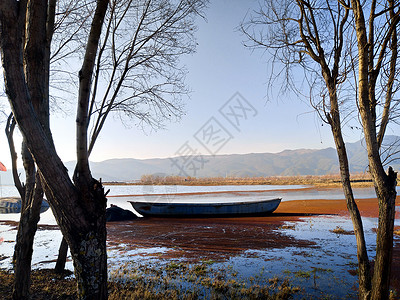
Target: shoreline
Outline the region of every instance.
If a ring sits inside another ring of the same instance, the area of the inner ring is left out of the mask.
[[[307,185],[333,187],[341,187],[341,179],[340,174],[328,174],[324,175],[295,175],[281,176],[277,175],[273,176],[245,177],[198,177],[169,175],[165,176],[151,175],[142,175],[141,179],[130,182],[107,182],[104,184],[113,185],[167,185],[206,186],[231,185]],[[354,187],[373,187],[372,177],[367,173],[353,173],[351,176],[350,181]]]

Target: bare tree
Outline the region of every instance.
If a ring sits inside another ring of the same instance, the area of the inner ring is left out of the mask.
[[[400,3],[390,0],[382,4],[372,1],[370,8],[369,20],[365,20],[363,7],[359,1],[352,0],[351,3],[356,31],[358,54],[358,103],[369,159],[369,169],[374,182],[379,205],[379,223],[377,233],[377,241],[375,265],[372,286],[371,299],[387,299],[389,290],[393,242],[393,233],[395,210],[397,175],[390,167],[388,173],[384,171],[379,151],[388,120],[385,114],[389,114],[393,94],[392,86],[396,72],[395,68],[397,60],[397,29],[400,19]],[[383,101],[384,105],[382,121],[377,135],[377,107],[379,100],[376,93],[377,87],[377,81],[381,73],[385,59],[389,61],[390,66],[387,87],[387,95]],[[379,15],[385,15],[385,20],[381,20]]]
[[[398,73],[396,69],[397,53],[397,30],[399,19],[399,4],[393,1],[365,3],[361,4],[356,1],[331,1],[288,0],[277,3],[271,0],[265,0],[259,9],[251,19],[241,25],[242,30],[248,38],[248,46],[266,48],[271,54],[275,73],[270,76],[270,85],[278,78],[283,78],[287,85],[282,90],[291,89],[303,94],[304,86],[308,86],[310,102],[324,122],[329,123],[335,142],[339,161],[342,184],[357,240],[357,255],[359,263],[359,297],[363,299],[387,299],[389,290],[390,269],[393,240],[393,228],[396,191],[396,174],[390,167],[388,173],[384,172],[379,152],[386,129],[393,111],[393,98],[398,86],[395,80]],[[370,275],[370,265],[364,235],[362,221],[353,194],[350,181],[349,165],[342,131],[342,127],[357,113],[362,122],[368,153],[370,171],[373,177],[379,204],[379,226],[377,236],[377,253],[373,281]],[[383,87],[382,92],[376,97],[377,84],[378,77]],[[371,12],[367,23],[363,18],[363,13],[366,9]],[[297,74],[302,74],[303,80],[298,80]],[[379,111],[376,107],[382,103],[383,108]],[[354,99],[354,91],[358,91],[357,99]],[[378,119],[377,113],[382,113]]]
[[[27,147],[26,140],[22,145],[22,158],[26,176],[26,183],[22,184],[17,173],[17,158],[14,145],[13,136],[16,123],[11,114],[6,125],[6,134],[10,149],[14,182],[22,200],[21,211],[21,215],[19,224],[13,260],[15,277],[13,291],[13,299],[26,299],[29,293],[31,266],[31,261],[33,249],[33,241],[39,219],[40,211],[44,193],[40,173],[36,168],[33,158]],[[27,3],[26,9],[29,16],[27,22],[31,23],[34,28],[41,29],[40,33],[29,39],[25,42],[23,55],[25,64],[25,75],[27,79],[27,85],[33,100],[32,103],[34,109],[38,116],[41,125],[50,142],[52,143],[52,139],[49,127],[48,79],[49,61],[49,42],[48,38],[51,38],[51,30],[54,20],[47,19],[47,11],[42,11],[37,9],[37,5],[33,3]],[[43,26],[46,24],[40,20],[44,19],[50,25],[50,29]],[[54,9],[55,1],[52,1],[49,6],[49,10]]]
[[[97,59],[88,117],[88,121],[91,125],[88,155],[92,153],[96,141],[109,115],[116,114],[123,122],[133,120],[140,126],[147,125],[154,129],[162,128],[166,120],[174,119],[178,120],[183,112],[183,98],[190,92],[184,83],[186,69],[178,63],[182,55],[193,53],[195,46],[194,33],[196,29],[194,22],[195,15],[201,12],[204,3],[200,2],[180,1],[174,5],[168,1],[145,1],[135,2],[126,0],[124,1],[112,1],[105,19],[106,27],[102,36]],[[61,272],[65,266],[66,244],[64,240],[60,246],[60,255],[56,267],[56,272]],[[75,55],[69,55],[77,52],[84,47],[78,43],[73,52],[63,56],[63,60],[67,62],[75,59]],[[67,22],[70,32],[73,27],[71,22]],[[73,35],[79,30],[72,30]],[[83,25],[73,25],[79,28]]]
[[[192,41],[193,18],[204,8],[204,1],[178,1],[152,0],[135,2],[131,1],[106,1],[102,0],[82,2],[62,2],[64,15],[56,15],[56,9],[61,2],[39,0],[23,1],[7,0],[0,3],[0,43],[6,91],[14,118],[23,136],[26,147],[27,159],[29,154],[32,170],[28,177],[32,179],[34,195],[40,195],[43,188],[58,223],[71,251],[78,285],[78,294],[81,299],[107,299],[107,272],[105,216],[106,200],[102,184],[90,175],[89,154],[109,112],[118,109],[144,121],[168,116],[177,111],[174,101],[186,92],[178,66],[178,55],[193,52],[195,45]],[[81,69],[76,77],[77,95],[77,163],[72,181],[57,154],[52,138],[48,120],[49,112],[51,72],[50,63],[52,41],[58,25],[62,28],[69,17],[76,18],[83,9],[84,22],[70,22],[69,29],[75,33],[58,44],[59,52],[54,57],[59,71],[63,69],[63,63],[72,60],[81,61]],[[96,115],[92,142],[89,146],[88,131],[91,117]],[[98,101],[99,84],[108,84],[108,92]],[[132,26],[136,26],[135,36],[126,36]],[[10,136],[15,126],[10,118],[8,129]],[[116,73],[108,79],[103,77],[110,72]],[[57,16],[66,19],[61,22],[57,22]],[[27,231],[32,225],[26,224]],[[80,41],[85,41],[80,48]],[[35,176],[35,165],[38,170]],[[81,25],[86,22],[88,27]],[[29,44],[33,47],[23,47]]]
[[[144,123],[154,128],[160,128],[166,119],[179,118],[182,113],[181,97],[188,94],[188,89],[183,83],[186,71],[179,64],[179,59],[182,55],[192,53],[195,46],[193,36],[195,30],[193,10],[197,9],[192,2],[180,1],[173,5],[167,1],[150,1],[136,2],[125,0],[125,1],[111,1],[111,7],[106,17],[106,28],[97,60],[94,87],[90,105],[89,115],[92,120],[91,138],[89,148],[89,154],[109,114],[113,112],[122,118],[136,119],[140,123]]]

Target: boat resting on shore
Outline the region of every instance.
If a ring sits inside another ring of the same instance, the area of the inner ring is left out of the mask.
[[[1,214],[6,213],[20,213],[22,208],[22,203],[21,198],[17,197],[0,197],[0,212]],[[44,200],[43,202],[42,200],[41,212],[45,212],[49,207],[48,201]]]
[[[265,215],[271,213],[277,209],[281,201],[281,198],[274,198],[274,199],[250,201],[222,202],[203,203],[199,202],[194,203],[184,202],[161,202],[157,201],[155,202],[129,201],[135,210],[140,214],[144,216],[163,217],[207,217],[244,216]]]

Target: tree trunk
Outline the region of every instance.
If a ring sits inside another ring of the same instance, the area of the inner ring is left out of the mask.
[[[377,232],[377,238],[376,255],[373,279],[372,292],[371,299],[387,299],[389,295],[389,291],[393,245],[393,235],[395,214],[396,184],[397,172],[396,174],[390,166],[388,173],[388,176],[385,183],[381,188],[378,183],[376,188],[379,204],[379,220]]]
[[[0,43],[4,73],[6,91],[13,114],[25,141],[43,177],[42,183],[54,215],[61,230],[69,245],[73,259],[78,287],[78,295],[80,299],[107,299],[107,293],[106,222],[105,218],[106,200],[101,183],[92,179],[88,165],[87,156],[83,153],[86,149],[80,148],[78,156],[78,168],[74,175],[75,183],[72,182],[65,167],[57,154],[53,143],[47,132],[47,128],[42,125],[34,104],[41,100],[35,95],[31,95],[29,84],[30,76],[25,76],[24,62],[23,39],[29,40],[32,36],[41,31],[31,27],[29,23],[24,26],[28,19],[25,13],[26,1],[2,0],[0,4]],[[101,27],[108,4],[108,0],[98,0],[92,24],[84,66],[81,71],[81,84],[86,81],[87,87],[81,87],[82,94],[90,93],[90,85],[93,66],[90,62],[90,55],[96,56],[97,45],[101,32]],[[77,122],[82,134],[87,118],[84,113],[86,106],[84,97],[80,97],[78,106],[80,111]],[[78,144],[88,145],[86,141],[81,141],[82,136],[78,134]],[[47,6],[39,6],[43,13],[47,10]],[[37,3],[41,2],[33,0],[29,3]]]
[[[371,42],[367,38],[367,33],[362,5],[356,0],[352,0],[352,8],[354,13],[356,29],[358,52],[358,97],[359,109],[364,132],[369,164],[369,169],[373,179],[379,206],[379,221],[377,233],[377,239],[376,256],[372,286],[371,299],[375,300],[380,299],[388,299],[389,295],[389,290],[391,266],[393,247],[393,234],[396,192],[396,183],[397,175],[390,167],[387,175],[382,166],[379,150],[379,144],[376,131],[376,101],[375,96],[376,80],[379,73],[379,69],[374,70],[371,64],[374,55],[372,47],[365,47]],[[372,24],[374,11],[371,11],[370,22],[370,26]]]
[[[64,236],[68,243],[73,261],[74,265],[74,269],[78,287],[78,295],[79,299],[107,299],[107,264],[106,241],[106,219],[105,215],[106,209],[106,198],[104,194],[104,189],[101,183],[93,179],[86,189],[91,191],[89,194],[89,199],[82,199],[82,205],[86,202],[93,202],[98,203],[92,211],[87,210],[87,214],[84,217],[75,219],[75,222],[65,226],[60,226],[63,230]]]
[[[371,289],[371,285],[370,264],[367,251],[362,221],[356,202],[355,202],[350,182],[350,176],[345,145],[341,136],[338,138],[334,133],[340,167],[341,179],[344,192],[346,198],[347,208],[350,214],[352,221],[357,244],[357,250],[358,266],[359,270],[358,274],[359,278],[359,299],[368,299]]]
[[[331,103],[330,115],[327,113],[327,118],[329,122],[334,139],[338,156],[341,178],[342,185],[347,204],[347,208],[350,214],[352,221],[357,244],[357,253],[359,273],[359,299],[368,299],[371,289],[371,285],[370,264],[367,251],[362,220],[356,202],[355,202],[350,180],[349,164],[346,149],[341,130],[341,124],[337,96],[335,88],[330,88],[330,105]],[[327,80],[328,84],[326,85],[329,87],[330,80]]]
[[[59,251],[58,256],[55,268],[55,272],[58,274],[62,274],[64,272],[65,268],[66,261],[68,249],[68,245],[67,242],[63,236],[59,249]]]
[[[28,189],[25,198],[25,204],[21,213],[14,253],[14,274],[13,299],[29,299],[30,278],[31,270],[31,263],[33,251],[33,242],[40,216],[40,212],[43,196],[43,190],[41,186],[39,173],[36,173],[36,183],[34,190],[30,190],[31,195],[28,195]]]
[[[22,196],[22,208],[15,249],[14,256],[14,270],[15,272],[13,294],[13,299],[25,299],[29,298],[31,263],[33,248],[33,241],[37,228],[37,224],[40,218],[40,210],[43,198],[43,191],[40,173],[36,172],[35,163],[24,139],[22,156],[26,175],[26,183]],[[46,98],[46,82],[49,81],[46,72],[46,63],[51,58],[47,57],[42,45],[46,45],[46,10],[47,0],[37,0],[35,1],[29,1],[27,5],[27,21],[34,34],[31,33],[26,41],[24,49],[24,56],[25,73],[29,92],[32,98],[32,103],[41,123],[42,127],[50,138],[49,121],[48,94]]]
[[[106,241],[106,228],[102,229],[97,229],[93,231],[87,232],[85,234],[77,233],[70,242],[71,252],[74,262],[75,275],[76,277],[78,288],[78,295],[79,299],[107,299],[107,256],[105,239]]]

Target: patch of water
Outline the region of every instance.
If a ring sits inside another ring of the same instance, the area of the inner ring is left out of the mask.
[[[292,286],[298,286],[303,289],[301,293],[295,295],[294,299],[319,299],[323,297],[331,297],[335,299],[357,298],[358,280],[356,273],[357,266],[356,243],[354,235],[346,235],[334,233],[334,229],[339,227],[346,231],[353,230],[351,219],[345,217],[337,216],[323,217],[310,217],[294,222],[287,222],[287,229],[278,229],[282,232],[296,239],[303,239],[313,241],[316,246],[308,247],[288,247],[281,249],[267,249],[257,250],[249,249],[240,254],[223,261],[216,262],[209,266],[209,274],[223,273],[226,280],[233,280],[246,283],[248,285],[254,284],[263,285],[270,279],[275,277],[282,281],[288,278]],[[132,259],[131,267],[137,270],[151,266],[159,269],[159,274],[171,260],[161,259],[155,255],[149,255],[145,250],[143,259]],[[371,259],[375,256],[376,235],[373,229],[377,227],[377,218],[363,218],[366,242],[368,246],[368,253]],[[151,254],[164,253],[173,249],[161,248],[149,250]],[[179,284],[186,288],[193,288],[192,283],[185,282]],[[129,254],[142,256],[136,250]],[[184,262],[184,258],[176,259],[172,261]],[[400,223],[397,219],[396,226]]]
[[[47,268],[54,268],[58,255],[58,250],[63,236],[59,230],[39,230],[35,236],[34,243],[34,249],[32,257],[32,269]],[[4,238],[4,240],[0,247],[0,257],[6,258],[0,261],[0,269],[12,269],[12,257],[14,250],[17,230],[14,226],[4,225],[0,225],[0,236]],[[73,271],[73,265],[70,256],[66,264],[66,268]]]
[[[110,189],[110,196],[125,195],[132,195],[155,194],[187,193],[217,192],[238,191],[255,191],[266,190],[270,191],[286,189],[302,189],[308,187],[305,185],[231,185],[209,186],[197,186],[175,185],[110,185],[105,187],[105,189]]]

